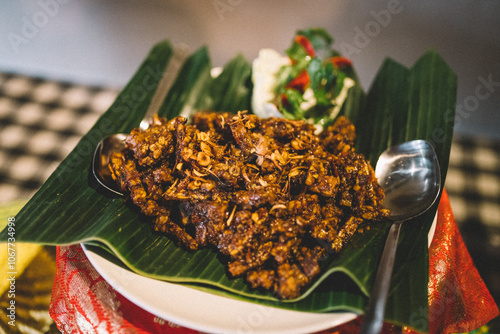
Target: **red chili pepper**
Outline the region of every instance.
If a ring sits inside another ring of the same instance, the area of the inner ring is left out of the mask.
[[[312,44],[308,38],[302,35],[297,35],[295,38],[295,42],[296,42],[302,46],[310,57],[315,57],[315,52],[314,48]]]
[[[281,99],[280,103],[281,101],[281,105],[284,109],[288,109],[292,106],[291,105],[286,94],[281,94],[280,99]]]
[[[334,66],[338,68],[343,67],[352,67],[352,63],[350,59],[343,57],[340,56],[336,57],[331,57],[330,60]]]
[[[300,92],[303,93],[310,82],[310,78],[308,72],[304,69],[301,73],[291,80],[286,86],[286,88],[290,88],[295,89]]]

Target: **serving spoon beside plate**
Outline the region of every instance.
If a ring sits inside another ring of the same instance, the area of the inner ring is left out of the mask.
[[[366,310],[360,333],[365,334],[375,334],[380,332],[383,324],[386,303],[389,290],[401,225],[405,222],[422,214],[432,206],[438,197],[441,186],[441,178],[439,164],[435,151],[429,142],[422,140],[413,140],[392,147],[383,152],[379,158],[376,166],[375,173],[379,183],[385,192],[384,207],[390,210],[390,218],[393,222],[388,234],[371,293],[367,310]]]

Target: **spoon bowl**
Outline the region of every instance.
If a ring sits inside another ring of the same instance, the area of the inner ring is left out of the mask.
[[[125,147],[125,141],[127,134],[120,133],[116,134],[110,135],[100,141],[97,146],[93,157],[92,168],[93,175],[100,185],[112,193],[118,195],[123,196],[123,193],[116,182],[112,179],[111,172],[108,166],[111,160],[113,153],[122,151]]]
[[[435,151],[429,142],[422,140],[414,140],[397,145],[388,149],[382,153],[376,165],[375,174],[385,193],[384,206],[390,210],[390,218],[393,222],[388,234],[371,293],[367,311],[366,311],[360,333],[367,334],[373,334],[380,333],[383,323],[388,292],[389,290],[399,236],[402,223],[420,215],[429,209],[435,202],[439,194],[441,186],[441,178],[439,164]]]
[[[385,208],[389,209],[391,219],[396,220],[408,220],[421,214],[427,210],[434,202],[439,194],[441,182],[439,164],[433,147],[427,141],[421,140],[414,140],[397,145],[383,152],[379,158],[376,166],[375,173],[379,183],[384,190],[385,194],[384,203]]]

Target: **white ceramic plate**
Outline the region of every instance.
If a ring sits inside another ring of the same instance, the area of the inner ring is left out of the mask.
[[[179,325],[204,332],[221,334],[230,333],[286,334],[314,332],[337,326],[356,318],[356,313],[310,313],[285,310],[232,299],[215,295],[184,286],[148,278],[134,273],[108,261],[83,245],[83,249],[93,266],[114,289],[141,308],[161,318]]]
[[[82,244],[83,249],[89,260],[95,268],[112,287],[132,302],[147,311],[163,319],[179,325],[204,332],[222,334],[228,333],[283,334],[306,333],[319,331],[334,327],[352,320],[357,317],[357,314],[348,312],[342,313],[313,313],[292,311],[245,302],[215,295],[184,286],[148,278],[129,271],[105,259]],[[429,245],[433,237],[437,220],[437,214],[428,235]]]

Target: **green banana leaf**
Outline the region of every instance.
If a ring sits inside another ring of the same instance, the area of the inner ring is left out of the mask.
[[[16,241],[51,245],[87,243],[100,250],[102,255],[140,274],[153,278],[184,284],[216,294],[300,311],[319,312],[346,310],[362,313],[366,304],[390,223],[382,223],[361,234],[356,234],[342,251],[324,264],[323,273],[305,293],[295,300],[281,301],[268,292],[250,289],[241,278],[231,278],[214,250],[206,249],[190,252],[178,247],[167,237],[153,232],[147,220],[120,198],[106,193],[93,179],[90,169],[94,149],[101,138],[109,134],[130,131],[139,124],[144,115],[173,52],[171,44],[165,40],[153,48],[133,77],[109,109],[83,138],[38,191],[16,216]],[[382,151],[391,145],[411,139],[427,139],[434,145],[439,158],[444,184],[453,132],[453,122],[449,121],[456,99],[456,76],[438,54],[431,50],[425,54],[409,69],[388,58],[382,65],[370,90],[366,94],[359,84],[352,88],[342,112],[354,122],[357,128],[357,148],[374,164]],[[224,66],[223,72],[215,79],[210,76],[211,64],[207,49],[203,47],[192,54],[185,63],[159,111],[160,116],[171,117],[201,109],[232,111],[250,109],[251,81],[251,66],[241,55],[237,56]],[[387,320],[423,331],[427,331],[427,294],[428,266],[427,235],[437,209],[437,205],[413,222],[403,225],[386,314]],[[5,242],[8,237],[6,229],[0,233],[0,240]]]

